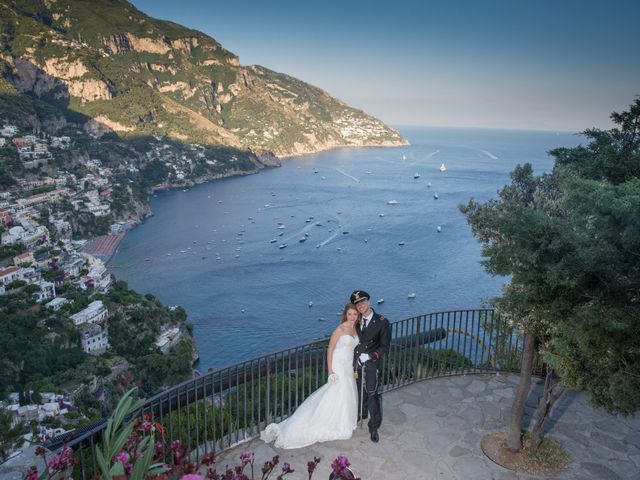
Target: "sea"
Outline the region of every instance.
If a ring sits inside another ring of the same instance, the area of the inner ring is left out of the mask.
[[[200,358],[196,368],[203,372],[328,336],[340,321],[339,315],[354,289],[369,291],[374,309],[393,321],[433,312],[486,306],[489,298],[499,295],[507,279],[486,274],[482,266],[481,248],[458,206],[472,199],[483,201],[497,197],[497,192],[510,181],[509,175],[516,165],[531,162],[537,175],[551,170],[553,162],[549,149],[585,144],[585,138],[574,133],[469,129],[400,127],[400,131],[412,145],[395,148],[363,148],[341,149],[283,160],[281,167],[263,170],[256,174],[226,178],[184,190],[173,190],[155,194],[151,201],[153,216],[127,234],[108,265],[111,272],[141,294],[151,293],[167,305],[184,307],[192,324]]]

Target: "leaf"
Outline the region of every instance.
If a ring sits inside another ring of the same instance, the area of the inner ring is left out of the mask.
[[[102,473],[103,480],[110,480],[112,477],[108,465],[105,460],[104,456],[101,450],[96,447],[95,450],[95,457],[99,467]]]
[[[147,471],[148,476],[149,475],[159,475],[159,474],[167,472],[171,470],[171,468],[167,467],[164,463],[160,462],[155,464],[150,465]]]
[[[144,480],[148,469],[151,463],[154,452],[153,444],[149,445],[149,441],[153,437],[147,437],[141,442],[140,447],[147,445],[148,447],[144,453],[143,456],[138,458],[134,466],[133,472],[129,479],[130,480]]]
[[[113,458],[122,448],[127,441],[133,429],[133,425],[129,425],[120,431],[117,437],[114,441],[109,447],[109,459]]]

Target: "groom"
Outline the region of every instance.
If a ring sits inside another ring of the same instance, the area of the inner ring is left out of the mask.
[[[378,391],[378,379],[382,356],[389,351],[391,332],[390,325],[387,319],[375,312],[370,306],[370,296],[366,291],[356,290],[351,295],[350,300],[356,307],[362,317],[361,323],[355,329],[360,340],[354,351],[354,367],[357,373],[358,394],[364,397],[359,399],[362,406],[362,417],[367,419],[367,412],[371,416],[368,423],[370,437],[373,442],[379,442],[378,430],[382,421],[382,413]],[[361,384],[363,377],[362,373],[363,365],[365,378],[364,391]]]

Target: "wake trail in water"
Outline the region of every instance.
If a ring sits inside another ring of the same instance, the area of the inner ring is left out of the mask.
[[[434,156],[439,153],[440,153],[440,151],[439,149],[435,151],[428,154],[425,158],[426,159],[428,159]]]
[[[335,168],[336,171],[345,176],[353,180],[358,183],[361,181],[357,178],[341,170],[342,169]]]
[[[490,158],[494,160],[496,160],[499,158],[491,153],[485,150],[480,150],[482,153],[486,155]]]
[[[322,242],[317,245],[321,246],[321,247],[325,245],[338,236],[339,232],[340,231],[336,231],[328,238]]]

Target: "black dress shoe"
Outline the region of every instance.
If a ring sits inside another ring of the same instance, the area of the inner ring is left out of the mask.
[[[372,442],[377,443],[379,440],[379,436],[377,430],[373,430],[375,431],[371,431],[370,437]]]

